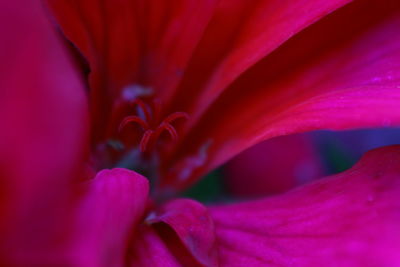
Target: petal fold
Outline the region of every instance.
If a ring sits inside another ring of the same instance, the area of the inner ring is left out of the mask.
[[[176,233],[185,247],[198,262],[200,266],[217,266],[217,256],[215,248],[215,243],[214,226],[210,216],[206,207],[196,201],[188,199],[179,199],[167,203],[160,208],[152,217],[149,221],[149,223],[165,223]],[[162,237],[166,228],[162,228],[159,232]]]
[[[171,253],[170,249],[163,239],[160,236],[152,227],[145,225],[138,228],[138,233],[135,238],[134,243],[130,252],[130,266],[134,267],[138,266],[145,267],[179,267],[183,266],[179,258],[175,257],[175,255]]]

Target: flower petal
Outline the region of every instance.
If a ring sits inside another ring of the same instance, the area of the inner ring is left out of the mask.
[[[247,69],[274,50],[292,36],[316,21],[352,1],[350,0],[293,0],[289,1],[273,0],[250,1],[234,0],[222,0],[215,11],[213,17],[204,34],[191,60],[181,85],[173,97],[173,107],[191,113],[193,123],[227,87]]]
[[[246,72],[226,90],[185,138],[173,156],[168,155],[167,172],[171,173],[165,184],[179,183],[190,184],[195,177],[217,166],[244,149],[263,140],[276,136],[319,129],[330,129],[339,130],[366,127],[396,126],[400,124],[400,81],[400,37],[397,33],[400,26],[400,2],[393,0],[385,0],[385,6],[378,0],[356,1],[336,11],[298,34]],[[183,162],[191,157],[196,164],[188,165]]]
[[[262,266],[269,265],[290,266],[397,266],[400,262],[399,250],[400,246],[400,203],[399,199],[400,189],[400,146],[392,146],[370,151],[351,169],[341,174],[326,178],[283,195],[252,202],[210,208],[211,215],[215,223],[221,266]]]
[[[314,180],[322,176],[323,172],[323,166],[310,135],[301,134],[278,137],[268,140],[254,146],[243,152],[231,160],[223,167],[224,171],[224,181],[230,194],[237,196],[246,197],[265,196],[269,194],[281,193],[295,187]]]
[[[153,224],[162,222],[169,226],[174,231],[188,251],[194,258],[200,266],[217,266],[217,256],[215,248],[215,242],[214,227],[206,207],[195,201],[188,199],[180,199],[169,202],[161,207],[149,222]],[[163,227],[159,232],[161,236],[172,236],[168,232],[168,228]],[[174,242],[171,239],[167,241]]]
[[[147,179],[134,172],[125,169],[101,170],[97,175],[95,179],[91,181],[87,192],[80,206],[74,235],[75,239],[72,243],[72,251],[80,266],[124,266],[128,249],[129,242],[132,234],[136,235],[135,228],[143,217],[147,206],[149,186]]]
[[[0,1],[0,17],[3,25],[0,29],[2,40],[0,44],[0,56],[2,60],[0,71],[1,88],[0,93],[0,172],[1,182],[0,213],[2,218],[0,223],[1,247],[7,251],[4,256],[20,260],[38,252],[42,253],[52,246],[61,233],[59,229],[65,220],[66,201],[70,189],[69,185],[76,177],[81,168],[86,146],[88,125],[87,106],[85,89],[78,74],[66,53],[65,48],[51,27],[39,1]],[[40,229],[46,229],[45,233]]]
[[[138,266],[145,267],[178,267],[185,266],[181,264],[179,257],[177,259],[174,254],[172,254],[167,244],[158,234],[152,227],[145,225],[138,228],[138,233],[136,237],[135,235],[134,245],[132,246],[130,258],[131,256],[130,266],[134,267]],[[173,242],[170,239],[169,242]]]

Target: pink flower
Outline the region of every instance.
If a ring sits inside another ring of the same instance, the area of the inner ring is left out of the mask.
[[[0,10],[4,25],[13,26],[0,28],[3,39],[0,52],[2,57],[0,112],[2,129],[0,133],[1,215],[0,266],[194,266],[395,266],[399,264],[400,234],[399,169],[400,147],[392,146],[369,152],[352,170],[327,178],[282,195],[247,203],[207,207],[193,200],[173,198],[202,175],[254,144],[274,136],[325,128],[337,130],[377,126],[397,126],[400,121],[399,61],[400,57],[400,4],[395,0],[366,1],[322,0],[216,1],[137,1],[117,0],[48,1],[46,12],[38,1],[1,2]],[[149,180],[135,172],[120,166],[131,168],[145,174]]]

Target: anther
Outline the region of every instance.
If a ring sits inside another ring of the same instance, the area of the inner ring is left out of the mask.
[[[176,141],[178,139],[178,135],[176,130],[173,126],[166,122],[163,122],[157,129],[157,130],[154,135],[157,139],[161,134],[163,131],[167,131],[170,135],[173,141]]]
[[[140,149],[142,152],[146,152],[148,150],[149,144],[151,140],[151,138],[154,132],[153,130],[146,130],[140,142]]]
[[[179,119],[183,118],[188,119],[189,117],[187,113],[183,112],[175,112],[171,114],[164,119],[163,122],[170,123],[177,119]]]
[[[137,105],[141,110],[144,114],[146,121],[150,121],[152,117],[151,114],[151,112],[149,106],[140,99],[136,99],[131,102],[131,103],[133,106]]]
[[[169,115],[163,120],[160,122],[158,117],[160,116],[160,103],[156,100],[152,100],[150,106],[140,99],[136,99],[131,102],[131,104],[138,107],[138,112],[142,112],[145,117],[136,115],[125,117],[119,126],[119,131],[122,131],[125,126],[129,123],[135,123],[141,126],[141,127],[144,132],[139,144],[140,150],[143,152],[148,152],[155,146],[157,141],[160,137],[163,132],[166,131],[174,142],[178,140],[178,134],[175,128],[172,124],[175,120],[182,119],[188,119],[189,117],[187,113],[183,112],[175,112]]]
[[[120,124],[119,127],[119,131],[120,133],[123,129],[128,123],[135,122],[141,126],[143,130],[145,130],[149,128],[149,127],[148,123],[139,117],[137,116],[128,116],[127,118],[126,116]]]

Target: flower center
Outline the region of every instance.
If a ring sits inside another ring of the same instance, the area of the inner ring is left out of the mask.
[[[175,142],[178,138],[178,134],[176,129],[174,125],[175,121],[182,119],[188,119],[188,114],[184,112],[175,112],[160,120],[160,103],[156,100],[152,100],[150,104],[146,103],[142,99],[137,98],[131,102],[132,106],[137,109],[137,114],[128,116],[123,119],[119,126],[120,133],[125,127],[127,125],[131,123],[138,124],[141,128],[143,133],[139,144],[140,150],[144,153],[149,153],[153,151],[157,145],[160,138],[163,133],[167,133],[171,139]]]

